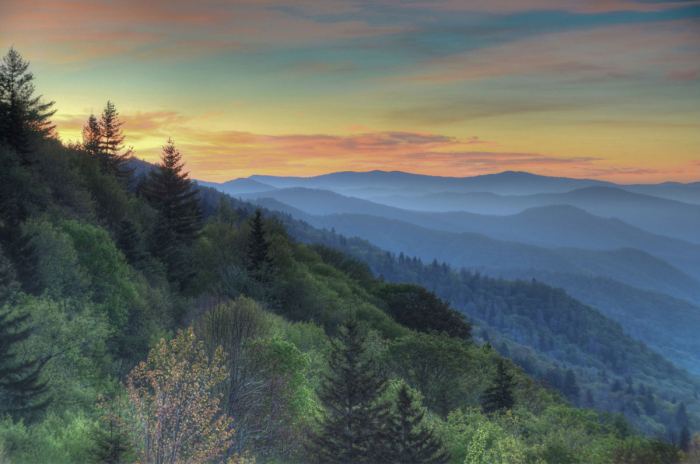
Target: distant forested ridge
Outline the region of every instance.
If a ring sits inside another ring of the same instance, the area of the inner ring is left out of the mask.
[[[467,463],[670,463],[691,460],[700,452],[691,411],[678,396],[674,418],[680,429],[676,440],[642,435],[620,415],[578,408],[501,355],[495,325],[490,336],[431,291],[441,274],[424,275],[426,288],[376,279],[363,264],[336,251],[294,241],[283,221],[191,182],[184,166],[188,153],[180,153],[175,140],[166,140],[157,166],[134,163],[116,102],[107,102],[101,115],[86,115],[83,143],[68,145],[59,142],[51,122],[54,106],[36,92],[28,64],[16,50],[9,50],[0,68],[0,461],[17,463],[129,462],[248,463],[366,462]],[[554,297],[551,307],[577,304],[554,290],[536,285],[511,294],[511,302],[487,309],[504,319],[504,334],[529,332],[512,320],[513,308],[532,309],[524,299],[543,294]],[[476,293],[493,293],[506,283],[475,279]],[[565,372],[564,381],[573,393],[577,372]],[[652,385],[643,387],[651,399],[661,394]],[[667,402],[649,401],[649,407],[667,408]],[[620,388],[642,389],[634,378],[631,386],[620,383]],[[630,362],[630,352],[618,362]]]

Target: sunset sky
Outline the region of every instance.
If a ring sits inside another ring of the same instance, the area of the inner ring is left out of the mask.
[[[40,93],[56,102],[58,132],[64,141],[79,141],[81,126],[91,112],[99,113],[108,98],[115,102],[123,117],[127,139],[141,159],[156,160],[161,146],[170,135],[180,147],[194,178],[220,181],[252,174],[311,175],[340,170],[398,170],[441,175],[471,175],[511,170],[629,182],[683,181],[700,180],[700,2],[695,0],[484,0],[298,0],[286,2],[275,0],[150,0],[100,1],[0,0],[0,46],[4,51],[13,45],[31,62]]]

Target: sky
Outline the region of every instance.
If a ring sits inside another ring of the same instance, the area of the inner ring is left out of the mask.
[[[62,141],[80,141],[81,127],[91,112],[99,113],[108,99],[114,101],[124,121],[125,136],[139,158],[154,162],[168,137],[174,138],[193,177],[217,182],[255,174],[310,176],[334,171],[397,170],[436,175],[467,176],[513,170],[560,176],[597,178],[626,183],[700,180],[700,0],[285,0],[0,0],[0,50],[14,46],[31,64],[39,93],[56,102],[55,122]]]

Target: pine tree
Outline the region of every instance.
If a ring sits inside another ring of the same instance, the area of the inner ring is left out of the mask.
[[[513,395],[514,382],[512,374],[508,372],[505,363],[502,359],[498,359],[496,376],[491,386],[486,389],[482,397],[482,408],[484,412],[488,414],[506,411],[513,408],[515,401]]]
[[[201,216],[198,198],[198,192],[187,173],[183,172],[184,167],[180,153],[175,146],[170,138],[162,150],[161,163],[151,171],[149,177],[144,186],[144,194],[149,202],[159,213],[162,224],[160,229],[166,228],[172,232],[172,237],[162,237],[168,239],[173,238],[178,241],[189,244],[196,238],[201,227]]]
[[[16,418],[21,417],[28,417],[44,408],[49,403],[45,396],[47,384],[40,379],[42,369],[47,359],[23,360],[19,359],[16,352],[18,345],[30,337],[32,328],[28,326],[29,318],[27,314],[14,315],[10,308],[10,304],[17,290],[17,285],[14,278],[14,271],[9,261],[0,252],[0,415],[7,413]]]
[[[108,414],[101,418],[100,425],[94,432],[92,438],[94,443],[92,451],[93,462],[101,464],[119,464],[131,462],[132,446],[122,420],[113,414]]]
[[[94,114],[91,114],[86,124],[83,128],[82,133],[83,141],[82,146],[84,150],[92,156],[97,157],[99,156],[101,148],[101,132],[100,125]]]
[[[55,127],[50,120],[55,112],[52,108],[54,101],[42,103],[42,95],[35,96],[34,78],[32,73],[28,71],[29,65],[14,48],[10,48],[0,63],[0,140],[5,142],[16,150],[21,156],[21,160],[23,165],[32,164],[28,156],[31,150],[32,136],[44,137],[53,135]]]
[[[130,264],[137,266],[145,259],[146,255],[142,245],[141,236],[132,221],[125,219],[120,222],[118,230],[116,243],[119,248],[124,254]]]
[[[687,409],[685,403],[681,402],[678,407],[675,417],[676,424],[681,427],[688,425],[688,420]]]
[[[114,103],[108,100],[101,116],[99,123],[99,155],[105,170],[120,178],[128,178],[132,171],[127,167],[127,163],[132,154],[132,149],[124,150],[124,136],[121,128],[123,123],[119,118],[119,114]]]
[[[318,462],[326,464],[343,464],[378,463],[383,462],[386,448],[386,433],[385,428],[388,418],[388,406],[379,399],[386,389],[386,381],[375,360],[371,358],[365,346],[365,339],[356,321],[350,321],[341,328],[338,338],[333,341],[329,362],[329,373],[319,392],[319,396],[326,410],[325,417],[318,432],[311,436],[309,454]]]
[[[269,244],[266,237],[261,212],[258,208],[255,213],[251,221],[251,232],[248,240],[247,253],[247,267],[250,274],[259,280],[264,280],[265,275],[271,264],[271,260],[269,254]]]
[[[563,391],[567,398],[574,402],[578,400],[580,393],[580,389],[577,382],[575,374],[572,369],[568,369],[565,375],[564,382]]]
[[[201,228],[201,215],[198,197],[198,191],[183,169],[182,157],[170,138],[161,154],[161,163],[151,171],[142,188],[143,193],[149,203],[159,212],[151,238],[151,252],[165,262],[171,278],[182,285],[190,280],[192,267],[188,264],[188,250]]]
[[[416,404],[406,385],[402,385],[398,393],[393,413],[390,417],[387,435],[387,453],[385,463],[398,464],[408,463],[421,464],[444,464],[449,462],[449,456],[438,438],[428,429],[423,426],[423,412]]]
[[[685,452],[689,451],[691,440],[691,438],[689,429],[687,425],[682,427],[679,438],[679,445],[678,443],[679,448]]]

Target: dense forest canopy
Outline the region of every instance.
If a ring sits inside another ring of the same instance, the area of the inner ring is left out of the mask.
[[[367,267],[339,252],[294,241],[282,221],[210,190],[197,188],[184,171],[183,158],[173,140],[164,141],[161,163],[144,171],[134,168],[115,102],[108,101],[101,116],[87,115],[83,144],[65,145],[57,139],[51,123],[53,104],[37,95],[27,62],[12,48],[0,66],[0,460],[19,463],[118,462],[319,462],[512,463],[670,463],[698,459],[700,442],[684,404],[676,400],[673,418],[678,440],[640,434],[620,415],[579,408],[575,373],[562,373],[569,399],[539,383],[474,332],[473,323],[429,290],[415,285],[395,284],[372,276]],[[516,313],[527,304],[484,305],[484,315],[504,322],[492,326],[506,333],[518,330]],[[512,295],[517,301],[538,290],[553,298],[549,311],[573,303],[549,288],[529,287]],[[473,277],[473,292],[484,294],[503,284]],[[618,388],[642,388],[635,382]],[[542,341],[556,346],[559,338]]]

